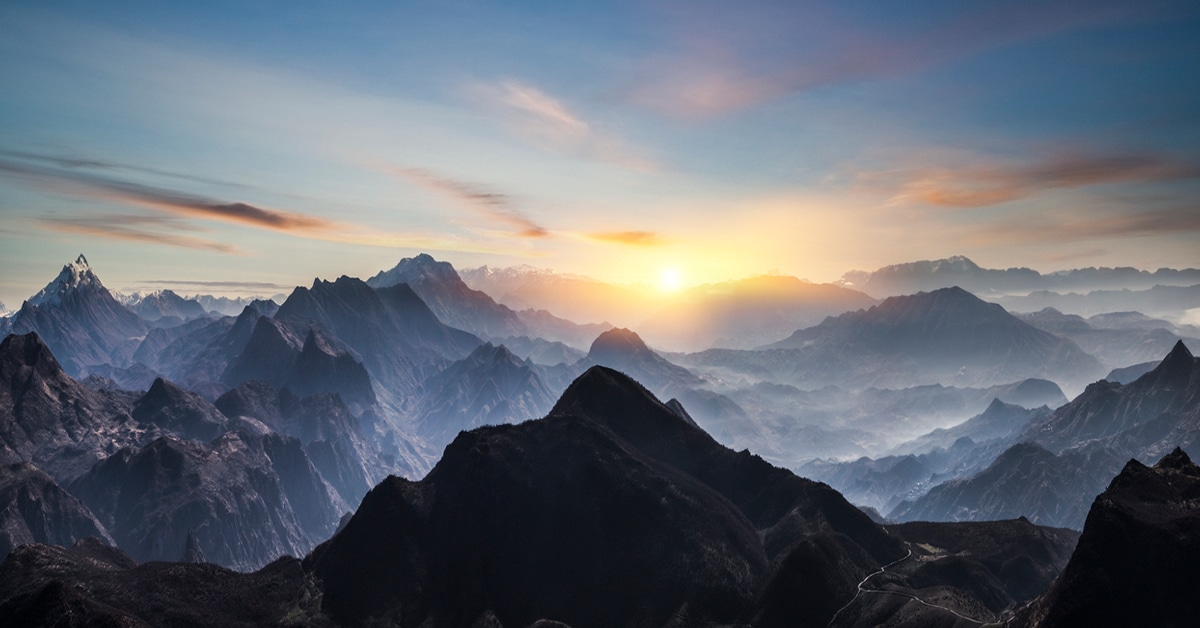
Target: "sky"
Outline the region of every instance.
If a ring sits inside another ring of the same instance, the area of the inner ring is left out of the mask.
[[[1046,271],[1089,266],[1198,267],[1200,251],[1200,3],[1188,2],[710,2],[702,0],[618,2],[322,1],[72,2],[9,0],[0,4],[0,302],[15,309],[82,252],[108,287],[126,292],[170,288],[182,294],[276,294],[317,278],[368,277],[422,251],[464,267],[527,264],[611,281],[674,287],[778,271],[819,282],[893,263],[965,255],[987,268],[1024,266]]]

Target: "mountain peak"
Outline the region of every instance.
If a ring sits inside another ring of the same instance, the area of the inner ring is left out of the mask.
[[[605,358],[620,357],[645,353],[651,351],[636,332],[626,328],[614,328],[600,334],[590,347],[588,356],[597,361],[601,361]]]
[[[22,367],[31,367],[40,372],[61,372],[61,367],[52,353],[35,331],[23,335],[11,334],[0,343],[0,372],[8,373],[11,369],[14,373]]]
[[[75,261],[64,266],[57,277],[40,291],[28,300],[29,304],[36,306],[48,304],[59,304],[69,294],[82,290],[100,291],[105,289],[99,279],[92,270],[83,254],[80,254]]]
[[[1187,453],[1177,446],[1174,450],[1163,457],[1155,464],[1153,468],[1159,470],[1169,469],[1179,471],[1184,471],[1197,470],[1197,468],[1190,458]]]
[[[386,287],[401,283],[413,285],[426,282],[445,283],[461,283],[461,278],[449,262],[439,261],[428,254],[422,253],[410,258],[404,258],[393,268],[379,273],[368,280],[367,284],[374,288]]]

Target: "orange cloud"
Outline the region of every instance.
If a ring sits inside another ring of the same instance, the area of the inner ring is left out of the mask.
[[[1116,183],[1181,180],[1200,178],[1200,165],[1156,155],[1130,155],[1098,156],[1077,154],[1064,156],[1040,163],[1025,165],[995,166],[971,166],[960,168],[934,168],[915,172],[883,173],[866,173],[861,179],[869,185],[894,186],[900,188],[890,200],[891,204],[917,202],[941,206],[970,208],[994,205],[1032,196],[1044,191],[1057,188],[1071,188]]]
[[[600,242],[620,244],[634,246],[657,246],[665,243],[665,240],[656,233],[647,231],[620,231],[616,232],[598,232],[583,234],[586,238]]]
[[[140,229],[130,225],[128,221],[109,216],[93,218],[38,218],[35,222],[56,231],[127,241],[141,242],[196,249],[209,250],[225,253],[240,254],[239,250],[234,246],[201,238]]]

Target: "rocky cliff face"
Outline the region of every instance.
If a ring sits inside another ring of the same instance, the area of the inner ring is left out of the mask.
[[[93,463],[121,447],[143,443],[154,436],[154,429],[148,431],[129,415],[132,399],[117,392],[90,389],[66,375],[47,347],[35,333],[10,335],[0,345],[0,429],[0,460],[6,463],[31,462],[62,483],[87,471]]]
[[[1193,624],[1200,615],[1200,599],[1195,594],[1200,578],[1200,541],[1195,532],[1200,529],[1200,469],[1178,448],[1150,468],[1132,459],[1092,505],[1078,544],[1065,570],[1046,594],[1018,617],[1014,625],[1043,627],[1101,625],[1181,626]]]
[[[67,487],[95,513],[121,547],[139,561],[179,559],[185,549],[189,533],[194,533],[205,556],[214,562],[238,569],[256,569],[283,555],[302,555],[333,532],[340,516],[348,507],[320,477],[297,440],[275,434],[255,435],[235,430],[204,444],[164,436],[140,448],[124,448],[102,461]]]
[[[34,543],[69,546],[88,536],[97,537],[110,544],[116,544],[104,527],[84,505],[54,482],[49,476],[28,462],[0,466],[0,562],[17,546]]]

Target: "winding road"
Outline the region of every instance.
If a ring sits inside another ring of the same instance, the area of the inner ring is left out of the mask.
[[[878,570],[868,575],[858,583],[855,596],[835,613],[827,626],[832,626],[840,614],[849,607],[864,593],[896,595],[908,598],[926,606],[948,612],[964,620],[981,625],[985,622],[966,616],[950,608],[925,601],[913,594],[904,592],[878,589],[863,588],[870,579],[884,572],[889,568],[906,560],[912,556],[912,551],[910,547],[906,556],[883,566]]]

